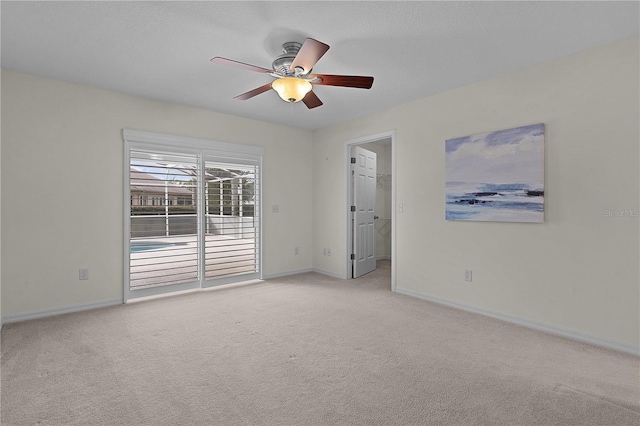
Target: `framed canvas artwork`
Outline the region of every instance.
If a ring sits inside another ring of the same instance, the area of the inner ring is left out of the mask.
[[[539,223],[544,221],[544,139],[545,127],[543,123],[446,140],[445,144],[446,156],[446,219],[461,221],[532,222]]]

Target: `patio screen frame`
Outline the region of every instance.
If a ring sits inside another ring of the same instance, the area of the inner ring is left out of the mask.
[[[263,236],[262,225],[262,163],[264,148],[257,146],[231,143],[128,129],[123,129],[122,134],[124,145],[124,198],[124,285],[123,302],[137,298],[222,285],[262,278],[263,251],[262,246]],[[131,233],[130,164],[132,150],[155,151],[166,153],[184,154],[197,156],[200,168],[204,167],[205,161],[213,161],[255,165],[259,170],[256,180],[257,191],[256,196],[258,201],[254,213],[257,217],[258,223],[256,253],[257,272],[211,279],[206,279],[204,271],[204,233],[201,225],[204,212],[204,186],[198,178],[197,210],[198,226],[197,234],[199,251],[198,256],[198,280],[169,285],[130,290],[130,237]]]

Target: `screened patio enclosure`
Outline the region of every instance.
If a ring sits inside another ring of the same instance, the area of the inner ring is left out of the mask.
[[[128,191],[127,274],[126,297],[131,298],[193,288],[199,288],[260,277],[260,194],[259,161],[249,158],[240,158],[201,151],[192,152],[184,149],[180,152],[162,147],[139,147],[134,144],[128,148]]]

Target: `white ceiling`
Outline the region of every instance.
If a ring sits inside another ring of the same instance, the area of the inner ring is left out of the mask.
[[[3,68],[290,126],[317,129],[481,80],[490,78],[640,33],[640,2],[417,2],[393,1],[371,2],[239,2],[136,2],[46,2],[1,1],[1,64]],[[313,88],[325,105],[309,111],[303,104],[288,105],[273,90],[246,101],[233,100],[234,96],[270,82],[271,76],[210,63],[211,57],[220,56],[268,68],[285,41],[303,41],[308,36],[329,44],[331,48],[313,69],[318,73],[375,76],[372,90],[321,86]]]

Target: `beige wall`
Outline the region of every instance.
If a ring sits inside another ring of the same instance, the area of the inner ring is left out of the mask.
[[[2,225],[1,227],[2,221],[1,216],[2,208],[2,202],[1,204],[2,196],[1,183],[2,169],[1,165],[2,163],[1,159],[2,145],[2,140],[1,133],[2,125],[0,119],[0,237],[2,233]],[[0,329],[3,323],[2,318],[2,296],[1,298],[2,290],[2,249],[0,243]],[[0,100],[2,97],[1,83],[0,85]],[[2,116],[1,101],[0,103],[0,117]],[[0,80],[1,82],[2,71],[0,68]]]
[[[346,263],[344,221],[346,180],[342,156],[345,141],[396,129],[397,202],[404,204],[404,213],[397,213],[397,288],[479,309],[551,325],[637,348],[639,341],[639,217],[608,217],[607,210],[639,210],[639,39],[635,37],[536,66],[532,68],[409,103],[387,111],[314,132],[314,267],[342,276]],[[454,222],[444,220],[445,161],[445,139],[536,123],[546,123],[545,222],[541,224]],[[334,247],[334,256],[330,258],[321,255],[321,247]],[[464,269],[473,269],[473,282],[464,282]]]
[[[397,287],[414,293],[573,330],[637,347],[639,338],[639,219],[631,216],[609,217],[606,211],[639,209],[639,39],[632,38],[497,78],[427,98],[313,133],[221,114],[133,97],[7,71],[2,71],[2,154],[1,158],[2,224],[2,316],[121,299],[123,262],[123,147],[120,131],[125,128],[265,146],[264,204],[265,274],[271,275],[312,268],[342,277],[346,268],[346,181],[343,150],[345,141],[396,129],[396,200],[404,204],[404,213],[397,213]],[[546,123],[545,224],[450,222],[444,220],[444,139],[506,128],[541,122]],[[77,279],[80,266],[91,269],[88,283]],[[56,194],[59,187],[79,196],[63,199]],[[474,282],[464,282],[464,269],[473,269]],[[322,247],[332,248],[332,256],[322,256]],[[280,214],[271,213],[272,204],[279,204]],[[300,256],[293,255],[295,245],[301,248]]]
[[[264,274],[270,275],[310,269],[312,240],[311,209],[311,132],[95,89],[3,70],[2,75],[2,273],[2,314],[6,316],[102,302],[122,298],[123,286],[123,145],[121,130],[126,128],[264,147],[263,199],[264,203]],[[78,281],[78,270],[82,267],[89,268],[89,281]],[[271,204],[280,205],[279,214],[271,213]],[[295,246],[300,247],[300,255],[293,254]]]

